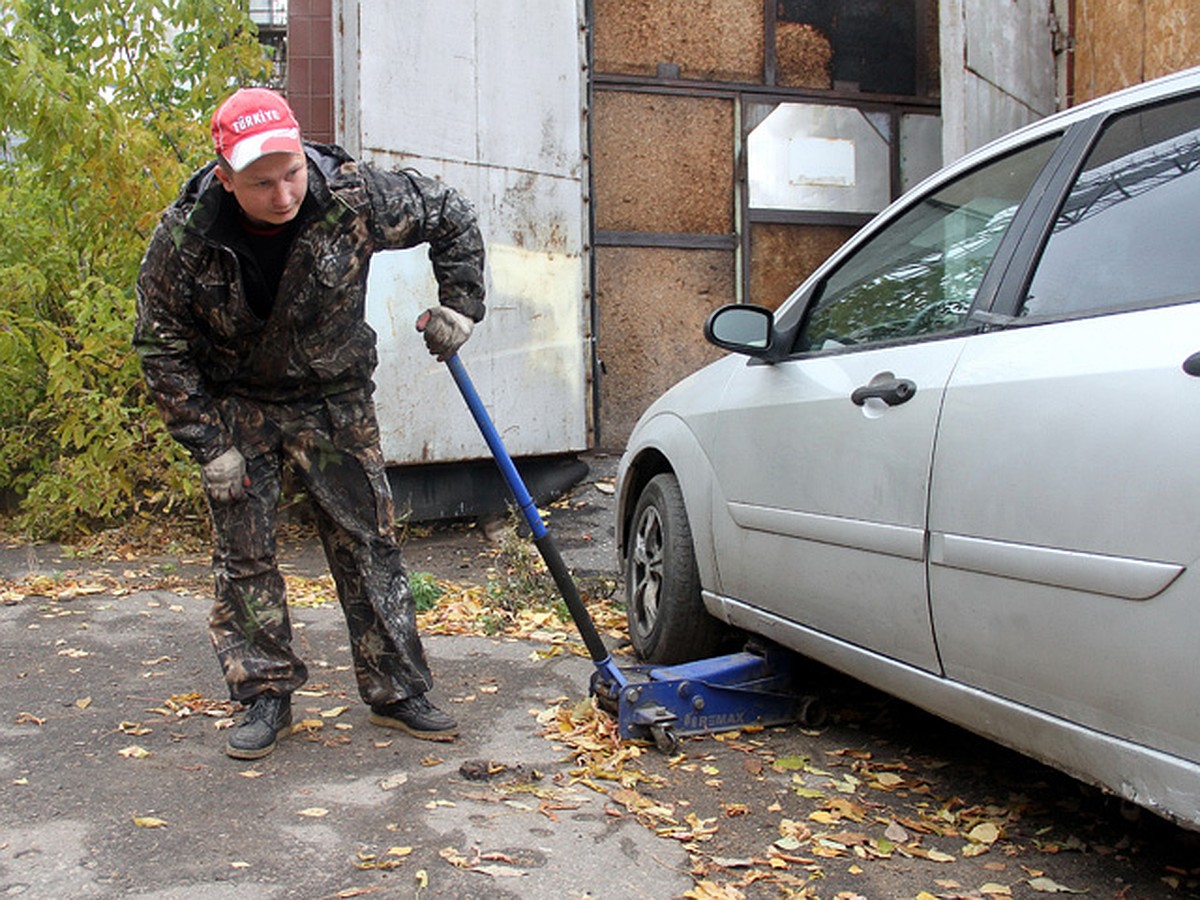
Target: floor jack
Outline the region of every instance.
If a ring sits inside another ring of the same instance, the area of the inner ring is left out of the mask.
[[[563,559],[457,354],[446,363],[483,436],[584,641],[595,667],[589,686],[602,708],[616,715],[621,738],[651,742],[662,752],[676,754],[681,736],[795,722],[817,724],[823,715],[815,698],[798,696],[793,690],[792,654],[780,648],[752,647],[738,653],[667,667],[641,666],[618,668],[600,637]]]

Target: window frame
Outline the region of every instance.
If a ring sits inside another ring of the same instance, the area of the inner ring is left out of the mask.
[[[1025,313],[1025,306],[1047,251],[1054,240],[1055,229],[1079,179],[1112,126],[1124,119],[1184,101],[1200,102],[1200,92],[1182,92],[1172,96],[1116,110],[1106,115],[1097,117],[1089,131],[1089,142],[1081,153],[1047,221],[1048,226],[1030,261],[1030,265],[1025,273],[1016,306],[1011,311],[1015,324],[1033,324],[1080,319],[1124,313],[1136,310],[1165,307],[1200,301],[1200,287],[1190,295],[1166,295],[1109,305],[1099,305],[1073,309],[1062,309],[1036,313]]]
[[[1051,236],[1057,217],[1089,155],[1109,122],[1127,114],[1200,94],[1196,88],[1181,88],[1141,102],[1109,109],[1075,123],[1068,129],[1064,142],[1071,154],[1064,158],[1034,209],[1031,224],[1021,236],[1010,264],[1011,272],[1007,275],[986,311],[990,328],[1031,327],[1056,322],[1077,320],[1126,312],[1136,307],[1024,316],[1018,315],[1028,291],[1044,248]]]

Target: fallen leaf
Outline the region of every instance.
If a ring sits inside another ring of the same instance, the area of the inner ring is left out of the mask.
[[[144,748],[138,745],[132,745],[118,751],[118,755],[125,758],[138,759],[144,759],[150,757],[151,753]]]
[[[977,825],[968,832],[967,839],[975,843],[991,845],[1000,837],[1000,830],[994,823],[988,822],[984,822]]]
[[[1086,893],[1086,890],[1074,889],[1060,884],[1047,877],[1032,878],[1028,882],[1029,886],[1034,890],[1038,892],[1049,893],[1064,893],[1079,894]]]
[[[82,710],[88,708],[92,702],[92,698],[89,696],[85,697],[79,698],[73,703],[76,707]]]
[[[324,817],[329,814],[329,810],[321,807],[310,807],[297,811],[297,814],[302,816],[316,818]]]
[[[979,888],[980,893],[993,896],[998,896],[1011,897],[1012,893],[1011,888],[1005,885],[994,883],[986,883]]]
[[[157,828],[166,827],[168,823],[163,819],[152,816],[138,816],[134,813],[131,817],[134,824],[139,827],[146,828]]]
[[[510,866],[498,865],[479,865],[470,867],[471,871],[479,872],[494,877],[520,877],[527,874],[523,871]]]

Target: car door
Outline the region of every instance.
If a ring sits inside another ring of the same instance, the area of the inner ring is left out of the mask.
[[[966,340],[968,311],[1025,196],[1057,146],[1053,137],[998,159],[918,198],[841,262],[811,293],[801,324],[784,336],[793,342],[789,358],[771,365],[748,363],[731,378],[721,402],[711,456],[715,474],[714,533],[721,593],[818,630],[933,671],[938,665],[929,616],[925,556],[928,488],[934,436],[945,385]]]
[[[1118,115],[1104,125],[1062,204],[1048,221],[1051,228],[1031,273],[1002,293],[1000,309],[1014,315],[1003,329],[973,338],[965,348],[947,389],[935,456],[930,505],[931,608],[946,675],[957,680],[1103,732],[1200,760],[1200,670],[1195,663],[1200,621],[1200,463],[1200,244],[1200,98],[1192,96]]]

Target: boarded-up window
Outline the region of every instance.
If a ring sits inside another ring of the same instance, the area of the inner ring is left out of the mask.
[[[677,78],[737,82],[761,82],[764,43],[762,0],[709,0],[681,3],[658,0],[594,0],[594,55],[597,72],[654,76],[662,65]]]
[[[602,230],[707,234],[730,234],[733,230],[733,108],[730,100],[605,91],[596,93],[593,144],[596,226]]]

